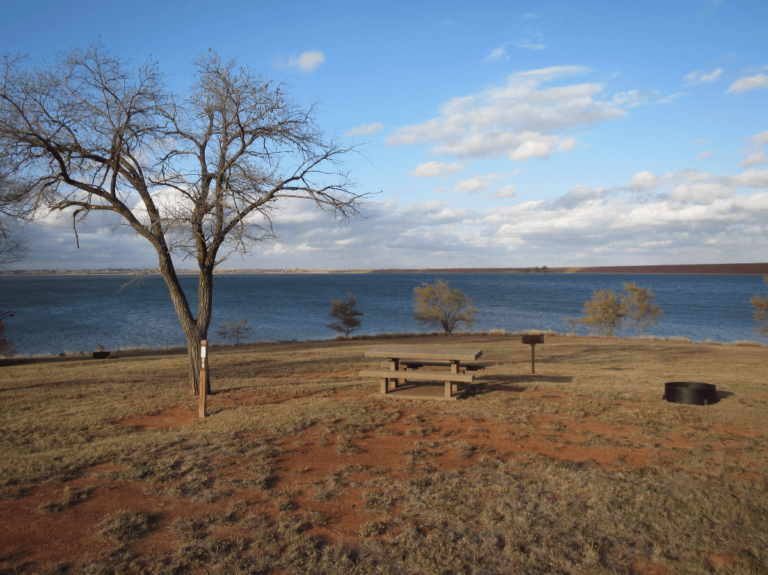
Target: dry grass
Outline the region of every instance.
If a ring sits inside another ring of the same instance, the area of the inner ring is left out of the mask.
[[[175,573],[205,568],[211,572],[402,573],[640,573],[644,572],[699,573],[717,572],[739,574],[768,572],[768,432],[765,346],[722,346],[673,341],[549,337],[537,350],[537,375],[530,375],[530,350],[515,339],[491,332],[481,336],[403,338],[402,343],[482,347],[487,370],[480,373],[481,393],[458,402],[413,402],[377,397],[378,382],[360,379],[356,373],[368,365],[363,352],[377,342],[365,340],[250,345],[214,348],[210,357],[214,389],[207,421],[195,420],[196,400],[187,394],[184,351],[121,352],[119,359],[53,358],[5,361],[0,371],[0,505],[20,504],[35,496],[39,520],[63,520],[89,504],[108,486],[66,489],[62,484],[89,478],[95,465],[115,466],[97,477],[115,486],[141,485],[145,496],[168,502],[182,501],[207,511],[175,518],[149,516],[140,501],[127,511],[117,508],[93,523],[91,536],[119,543],[110,551],[60,558],[53,567],[19,556],[0,542],[0,570],[33,573],[47,568],[86,573]],[[661,401],[665,381],[699,381],[717,384],[722,401],[706,408],[677,405]],[[294,453],[321,449],[348,462],[320,476]],[[335,541],[332,536],[342,507],[356,537]],[[172,552],[155,553],[141,541],[161,535],[173,539]],[[370,454],[390,441],[402,445],[387,462]],[[186,425],[168,428],[141,424],[172,414]]]

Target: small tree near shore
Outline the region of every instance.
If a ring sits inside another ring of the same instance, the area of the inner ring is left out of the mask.
[[[331,299],[331,312],[327,315],[338,320],[326,326],[338,332],[344,333],[345,337],[348,338],[350,332],[358,329],[361,323],[356,316],[362,316],[363,312],[355,309],[356,301],[356,297],[350,292],[347,300],[339,299]]]
[[[603,290],[594,290],[592,299],[584,303],[581,311],[584,315],[581,319],[581,323],[592,328],[602,337],[607,337],[612,338],[614,329],[620,328],[627,313],[627,307],[613,290],[601,289]]]
[[[421,323],[436,326],[440,325],[447,334],[451,335],[458,324],[463,323],[471,326],[474,322],[474,316],[478,310],[471,305],[471,299],[458,289],[451,289],[448,283],[442,280],[437,280],[434,284],[422,283],[421,287],[414,288],[414,319]]]
[[[235,321],[224,321],[215,331],[216,336],[228,340],[235,340],[235,345],[240,345],[240,339],[247,337],[252,332],[252,328],[248,324],[248,320],[241,318]]]
[[[755,330],[764,337],[768,337],[768,294],[764,297],[756,295],[750,300],[755,309],[754,316],[755,321],[761,324],[763,324]],[[767,285],[768,283],[768,274],[763,279]]]
[[[664,313],[661,308],[653,303],[655,296],[650,289],[643,288],[633,283],[624,283],[623,288],[625,292],[621,298],[626,310],[627,323],[633,324],[636,327],[638,339],[644,329],[657,324]]]
[[[12,344],[6,338],[4,332],[6,327],[4,323],[0,320],[0,355],[10,356],[15,355],[16,351]]]

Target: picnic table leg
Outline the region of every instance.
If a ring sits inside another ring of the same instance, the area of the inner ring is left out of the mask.
[[[398,386],[399,380],[395,378],[387,378],[383,380],[382,387],[382,393],[389,393],[389,387],[390,381],[392,384],[392,390],[396,390]],[[400,371],[400,363],[399,358],[389,358],[389,365],[390,371]]]
[[[456,383],[447,381],[445,384],[445,397],[448,398],[452,397],[453,393],[458,391],[458,384]],[[452,374],[457,374],[461,373],[461,369],[460,362],[451,360],[450,363],[450,370]]]

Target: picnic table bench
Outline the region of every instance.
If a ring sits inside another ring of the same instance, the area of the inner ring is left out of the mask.
[[[403,388],[407,381],[442,381],[445,385],[442,399],[456,399],[459,383],[470,384],[474,381],[474,374],[466,373],[485,369],[483,364],[470,363],[482,356],[482,350],[407,346],[380,346],[365,352],[366,357],[388,359],[379,366],[385,369],[373,370],[361,370],[360,375],[366,377],[377,377],[381,379],[380,391],[383,395]],[[422,371],[424,367],[434,368],[446,366],[447,370]],[[409,394],[408,397],[429,397],[429,396]]]

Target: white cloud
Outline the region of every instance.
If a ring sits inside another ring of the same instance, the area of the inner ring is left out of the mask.
[[[476,193],[481,190],[491,188],[492,182],[508,178],[519,173],[519,170],[505,174],[490,173],[485,175],[475,175],[474,177],[460,180],[454,188],[454,191],[459,192],[463,192]]]
[[[535,50],[543,50],[547,47],[543,42],[543,35],[538,33],[534,35],[536,36],[537,40],[532,40],[528,38],[520,39],[511,43],[518,48],[530,49]]]
[[[768,130],[767,130],[755,135],[749,136],[749,138],[752,142],[752,145],[757,148],[763,145],[768,143]]]
[[[715,154],[715,150],[706,150],[702,152],[696,157],[696,160],[703,159],[709,157],[710,157]]]
[[[536,157],[543,159],[548,158],[553,152],[566,152],[576,147],[576,140],[572,138],[563,138],[555,136],[543,136],[537,133],[529,132],[525,132],[520,136],[525,139],[510,156],[511,161],[519,161]]]
[[[480,176],[475,176],[477,177],[460,180],[454,187],[454,191],[458,192],[462,192],[466,191],[470,193],[475,193],[483,189],[491,188],[491,183]]]
[[[704,83],[711,83],[716,81],[721,76],[724,71],[721,67],[709,73],[701,71],[695,71],[688,74],[684,77],[684,80],[687,84],[692,85]]]
[[[506,44],[503,44],[493,49],[487,57],[486,55],[485,61],[509,60],[509,56],[506,50]]]
[[[750,155],[745,159],[739,163],[740,166],[745,167],[749,167],[768,163],[768,155],[764,152],[755,152]]]
[[[496,198],[510,198],[515,197],[516,193],[517,186],[510,184],[499,189],[490,196]]]
[[[731,92],[739,94],[760,88],[768,88],[768,77],[764,74],[758,74],[754,76],[744,77],[737,80],[728,88],[727,92]]]
[[[325,62],[325,56],[322,52],[313,50],[301,53],[299,56],[292,56],[282,64],[283,67],[296,68],[303,72],[308,73],[313,71]]]
[[[383,129],[384,128],[383,124],[379,123],[374,123],[369,125],[361,125],[354,128],[348,131],[345,135],[349,137],[372,134]]]
[[[456,162],[451,164],[440,163],[436,161],[433,161],[418,165],[416,169],[409,173],[410,176],[417,177],[429,177],[440,176],[453,173],[459,173],[465,170],[464,166]]]
[[[622,106],[625,108],[629,108],[647,104],[652,98],[658,98],[659,95],[657,91],[645,90],[629,90],[631,91],[622,92],[615,94],[611,103],[616,106]],[[665,98],[664,102],[670,101],[679,95],[673,95]],[[657,103],[662,102],[662,100],[657,100]]]
[[[392,146],[432,143],[432,153],[477,159],[507,156],[514,162],[535,157],[546,158],[554,152],[561,153],[575,148],[577,140],[552,132],[561,132],[579,126],[613,120],[626,116],[624,109],[645,102],[656,93],[633,91],[617,95],[613,101],[600,101],[595,98],[604,88],[602,84],[588,83],[542,88],[541,84],[571,75],[586,73],[588,69],[578,66],[559,66],[517,73],[510,76],[505,86],[491,88],[472,95],[452,99],[442,107],[441,116],[431,119],[427,123],[398,128],[395,134],[385,139]]]
[[[687,184],[678,184],[671,189],[667,197],[676,202],[691,204],[710,204],[718,199],[731,197],[735,194],[731,188],[717,183],[697,183]]]
[[[768,187],[768,170],[759,171],[755,169],[749,169],[741,174],[728,178],[731,185],[738,187],[742,187],[763,188]]]
[[[582,185],[577,185],[563,196],[551,202],[550,203],[550,209],[564,208],[568,209],[572,209],[582,204],[600,199],[606,195],[605,190],[601,188],[592,188]]]
[[[634,175],[627,186],[630,190],[637,191],[644,191],[657,188],[661,185],[660,179],[652,173],[648,171],[643,171]]]

